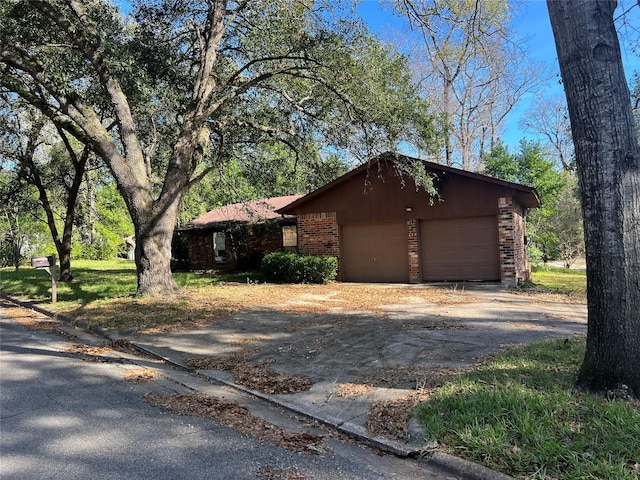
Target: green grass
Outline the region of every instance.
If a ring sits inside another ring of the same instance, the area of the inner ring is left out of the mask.
[[[99,261],[76,260],[72,262],[72,273],[75,280],[69,283],[57,282],[57,291],[58,303],[55,310],[68,307],[72,304],[85,304],[99,299],[127,297],[136,292],[136,272],[134,263],[125,260]],[[12,268],[6,268],[0,269],[0,287],[4,293],[36,302],[49,302],[51,297],[51,278],[45,270],[37,270],[28,266],[23,266],[17,272]]]
[[[627,462],[640,462],[640,402],[608,401],[603,398],[580,392],[574,388],[576,372],[584,354],[584,338],[573,338],[567,344],[562,340],[535,343],[505,351],[473,371],[460,375],[440,389],[418,409],[418,417],[424,427],[426,436],[443,444],[453,453],[519,478],[542,479],[640,479],[638,472],[627,468]]]
[[[72,267],[73,282],[67,283],[57,282],[57,304],[50,307],[55,311],[71,311],[76,307],[105,300],[131,297],[136,292],[137,282],[135,265],[132,261],[122,260],[101,261],[73,260]],[[37,270],[25,264],[16,272],[14,268],[0,268],[0,289],[6,294],[37,303],[49,303],[51,298],[51,278],[45,270]],[[179,285],[186,288],[197,288],[211,285],[218,282],[254,282],[260,279],[260,275],[251,272],[245,273],[224,274],[184,272],[176,272],[173,277]]]
[[[585,271],[548,266],[532,266],[532,283],[529,287],[540,289],[553,293],[558,293],[576,296],[586,296],[586,275]]]

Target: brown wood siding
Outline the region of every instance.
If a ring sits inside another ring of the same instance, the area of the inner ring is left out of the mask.
[[[406,222],[398,222],[394,223],[346,225],[341,226],[341,273],[343,281],[362,282],[408,282],[409,276],[407,230]]]
[[[498,238],[497,216],[483,216],[470,218],[422,221],[420,225],[421,253],[423,280],[428,281],[489,280],[500,280],[500,266]]]
[[[297,215],[320,212],[336,212],[336,218],[339,224],[346,225],[359,223],[398,222],[413,219],[417,220],[496,215],[498,214],[498,198],[513,195],[510,189],[454,174],[441,174],[436,182],[443,201],[434,200],[433,205],[424,190],[416,190],[415,184],[410,178],[404,177],[404,186],[392,169],[387,169],[381,178],[376,174],[363,172],[346,182],[303,204],[296,211]],[[411,207],[411,212],[407,212],[407,207]]]

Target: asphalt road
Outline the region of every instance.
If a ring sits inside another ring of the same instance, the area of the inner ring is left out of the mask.
[[[232,479],[292,480],[297,479],[454,479],[458,477],[424,461],[381,455],[370,448],[352,443],[329,439],[330,452],[320,455],[300,454],[260,442],[210,420],[173,414],[148,405],[142,396],[149,392],[187,392],[186,386],[164,377],[145,384],[133,384],[124,379],[123,372],[132,366],[128,359],[116,358],[107,362],[87,361],[64,351],[70,340],[56,334],[28,330],[2,314],[0,309],[0,477],[5,480],[32,479]]]

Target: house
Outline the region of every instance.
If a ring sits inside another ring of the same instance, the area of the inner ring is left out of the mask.
[[[277,209],[281,208],[300,198],[301,194],[280,197],[269,198],[228,205],[213,210],[193,220],[177,231],[182,242],[186,244],[187,263],[188,269],[258,269],[263,255],[274,251],[291,250],[296,251],[296,216],[276,213]]]
[[[525,209],[540,207],[539,198],[534,188],[421,160],[390,154],[384,154],[280,209],[278,213],[297,216],[297,244],[299,254],[334,255],[339,259],[338,279],[342,281],[418,283],[424,281],[499,281],[513,286],[530,275],[526,260]],[[422,189],[417,189],[414,180],[402,171],[400,159],[405,163],[423,162],[425,168],[433,177],[440,198],[433,198]]]

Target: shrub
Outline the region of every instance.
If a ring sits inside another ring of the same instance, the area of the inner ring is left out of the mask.
[[[261,270],[267,281],[275,281],[291,283],[326,283],[331,280],[335,279],[337,272],[337,258],[328,256],[299,255],[292,253],[275,252],[266,255],[261,262]]]

